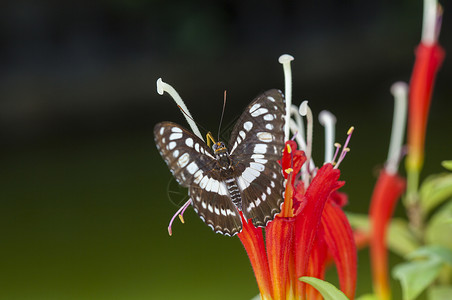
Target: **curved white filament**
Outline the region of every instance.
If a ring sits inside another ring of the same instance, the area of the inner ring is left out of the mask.
[[[404,82],[395,82],[391,87],[391,92],[394,97],[394,109],[392,129],[387,161],[385,165],[385,168],[388,173],[393,174],[397,172],[401,156],[404,135],[406,124],[407,111],[408,91],[408,85]]]
[[[286,54],[280,56],[278,61],[283,65],[284,74],[285,82],[285,89],[286,111],[285,119],[284,134],[284,141],[285,141],[289,140],[290,130],[289,119],[290,121],[290,110],[292,102],[292,77],[290,63],[295,58],[290,55]]]
[[[187,122],[195,135],[199,137],[200,139],[204,141],[202,135],[192,117],[187,107],[175,89],[170,85],[164,82],[163,82],[161,78],[159,78],[156,83],[157,85],[157,92],[161,95],[163,95],[165,91],[166,92],[170,95],[183,112],[183,114]]]
[[[307,121],[307,125],[306,142],[306,155],[307,161],[310,161],[312,152],[313,128],[313,117],[312,112],[308,105],[308,101],[306,100],[304,101],[303,101],[299,108],[299,111],[300,115],[305,116]]]
[[[439,30],[436,28],[440,25],[437,23],[439,14],[442,14],[439,11],[440,8],[438,4],[437,0],[424,0],[423,13],[422,35],[421,39],[423,44],[430,45],[436,43],[438,36]]]
[[[325,163],[332,162],[333,160],[334,147],[335,133],[336,117],[330,112],[326,110],[324,110],[320,112],[319,117],[319,121],[321,124],[325,129],[325,156],[324,161]]]
[[[299,129],[295,121],[291,119],[289,123],[290,130],[295,134],[295,139],[297,143],[301,150],[305,150],[306,148],[306,142],[298,130],[300,130]],[[302,165],[302,174],[303,182],[304,180],[306,186],[308,186],[310,177],[308,171],[307,164]],[[312,158],[310,160],[306,160],[309,166],[309,170],[315,170],[315,164]]]
[[[305,137],[305,131],[303,122],[300,114],[299,113],[299,108],[295,105],[291,105],[291,109],[290,110],[291,114],[291,118],[294,117],[295,119],[296,124],[298,128],[298,131],[292,133],[295,134],[298,132],[298,133],[303,139],[304,141]],[[305,150],[305,148],[300,148],[303,150]]]

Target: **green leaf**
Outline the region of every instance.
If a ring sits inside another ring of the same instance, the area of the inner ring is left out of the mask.
[[[409,229],[408,224],[404,219],[398,218],[393,218],[388,228],[387,240],[388,248],[395,253],[404,256],[418,248],[420,246],[418,241]],[[363,214],[347,213],[347,216],[352,228],[368,232],[370,231],[370,224],[369,217]]]
[[[421,261],[416,261],[400,264],[394,267],[393,272],[393,276],[397,279],[401,281],[401,283],[403,294],[403,300],[410,300],[414,299],[421,293],[436,279],[440,272],[442,267],[442,262],[439,258],[435,257],[431,257],[427,260]]]
[[[451,236],[452,228],[452,224],[450,221],[452,218],[452,201],[451,201],[442,207],[432,216],[427,224],[425,231],[425,239],[428,244],[434,244],[441,245],[450,249],[452,249],[452,240]]]
[[[448,170],[452,171],[452,160],[447,160],[449,161],[442,161],[442,166]]]
[[[368,215],[363,214],[351,213],[347,212],[346,214],[352,228],[361,230],[367,232],[371,231],[370,230],[370,224]]]
[[[335,286],[330,283],[317,278],[304,276],[298,279],[301,281],[307,283],[314,287],[323,296],[324,300],[348,300],[348,299],[342,291],[338,290]]]
[[[394,218],[391,222],[388,231],[387,238],[388,246],[393,252],[398,254],[404,256],[412,252],[417,249],[420,245],[415,237],[409,229],[408,224],[404,219],[398,218]]]
[[[355,299],[357,300],[378,300],[378,299],[377,295],[373,294],[366,294],[361,296],[357,298]]]
[[[401,264],[396,266],[393,271],[393,276],[401,281],[404,299],[409,300],[414,299],[434,281],[438,276],[444,264],[452,265],[452,250],[438,245],[431,245],[422,247],[407,255],[407,259],[413,260],[410,262]]]
[[[427,214],[433,209],[448,199],[452,198],[452,174],[448,173],[444,173],[430,176],[423,182],[420,188],[420,203],[424,214]]]
[[[452,267],[452,250],[448,248],[438,245],[429,245],[420,248],[415,251],[411,253],[407,256],[408,259],[429,258],[433,257],[438,259]]]
[[[428,292],[428,299],[431,300],[449,300],[451,299],[452,291],[452,286],[434,286],[430,288]]]

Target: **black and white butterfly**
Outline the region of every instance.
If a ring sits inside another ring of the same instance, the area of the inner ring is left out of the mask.
[[[232,236],[243,230],[239,211],[242,211],[245,219],[251,219],[255,226],[266,226],[280,211],[283,200],[284,182],[281,167],[277,161],[281,159],[284,146],[284,125],[285,111],[283,94],[277,90],[270,90],[259,96],[250,103],[237,122],[232,132],[228,147],[222,142],[218,141],[210,148],[199,138],[191,132],[172,122],[164,122],[156,124],[154,131],[156,145],[167,165],[179,184],[188,188],[194,209],[203,221],[216,232]]]

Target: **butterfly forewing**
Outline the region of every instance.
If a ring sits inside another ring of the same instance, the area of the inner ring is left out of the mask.
[[[154,136],[157,147],[161,155],[167,164],[171,172],[179,184],[185,187],[189,187],[194,182],[203,175],[213,169],[216,165],[216,161],[211,150],[202,140],[192,133],[177,124],[170,122],[163,122],[157,124],[154,129]]]
[[[276,214],[280,212],[280,207],[283,201],[282,195],[284,188],[281,167],[277,161],[281,158],[284,147],[284,138],[283,133],[285,109],[284,104],[284,98],[281,92],[277,90],[270,90],[259,96],[249,105],[236,124],[232,132],[229,146],[231,158],[235,164],[235,174],[237,183],[241,191],[243,212],[246,218],[252,219],[254,226],[264,226],[273,219]]]
[[[174,123],[168,122],[163,122],[156,125],[154,130],[154,134],[157,147],[168,166],[171,172],[181,186],[189,187],[189,193],[193,206],[195,210],[204,222],[211,227],[214,231],[231,236],[241,231],[241,221],[240,216],[236,208],[230,199],[228,190],[218,169],[217,162],[214,157],[210,148],[200,139],[189,131]]]

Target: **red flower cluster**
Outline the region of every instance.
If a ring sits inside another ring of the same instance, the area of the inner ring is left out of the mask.
[[[303,276],[310,276],[323,279],[327,265],[332,261],[336,264],[341,289],[349,299],[354,299],[357,271],[357,261],[356,248],[351,227],[341,207],[347,202],[346,196],[336,190],[344,185],[344,181],[339,181],[340,171],[329,163],[320,168],[306,187],[299,176],[306,157],[303,151],[297,150],[297,144],[293,141],[287,141],[281,163],[284,175],[287,181],[282,211],[265,229],[265,241],[262,229],[253,227],[251,220],[247,221],[242,218],[243,224],[243,230],[238,235],[246,250],[252,265],[260,291],[262,299],[323,299],[317,291],[297,279]]]

